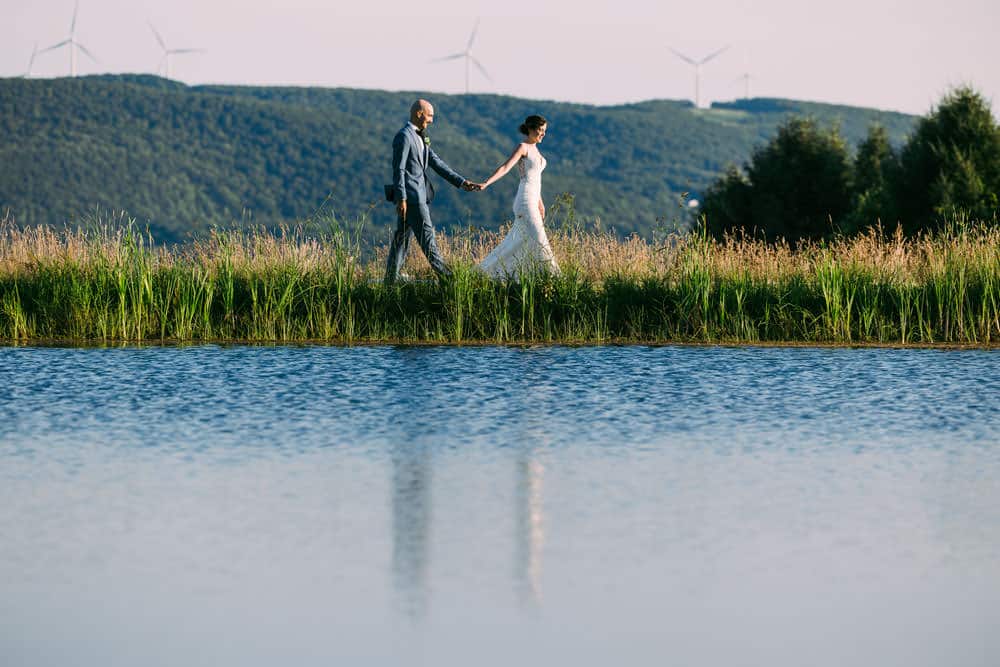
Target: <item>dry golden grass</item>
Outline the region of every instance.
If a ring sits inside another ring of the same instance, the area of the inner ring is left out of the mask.
[[[832,263],[849,270],[862,271],[883,282],[921,281],[959,268],[994,271],[1000,261],[1000,228],[973,224],[959,231],[951,230],[909,238],[874,228],[859,236],[793,246],[786,242],[768,243],[744,236],[734,236],[718,241],[694,235],[670,237],[660,246],[634,235],[622,240],[609,233],[555,231],[549,238],[560,265],[573,268],[581,278],[598,283],[607,278],[668,278],[676,276],[694,260],[713,277],[741,276],[767,282],[778,282],[793,276],[812,276],[822,263]],[[388,246],[379,246],[363,260],[357,246],[344,238],[337,239],[309,236],[297,230],[213,233],[208,237],[171,250],[156,244],[120,219],[95,230],[67,229],[58,231],[48,227],[19,228],[8,222],[0,226],[0,275],[13,276],[30,272],[44,265],[107,266],[131,259],[139,248],[153,267],[162,268],[179,262],[211,269],[226,261],[238,270],[251,271],[293,267],[305,273],[349,261],[360,275],[377,277],[383,274]],[[458,235],[438,234],[438,243],[448,262],[475,265],[500,241],[508,229],[496,231],[480,230]],[[430,267],[414,242],[407,259],[406,271],[414,275],[429,275]]]
[[[457,273],[441,293],[433,279],[398,289],[382,286],[387,247],[362,253],[359,242],[338,231],[318,236],[300,229],[248,232],[222,231],[183,246],[169,248],[154,244],[123,217],[87,231],[78,229],[18,228],[9,221],[0,226],[0,338],[66,337],[140,339],[147,337],[360,340],[404,339],[411,340],[683,340],[971,343],[988,343],[1000,337],[1000,229],[993,225],[953,224],[942,231],[910,238],[876,228],[858,236],[819,243],[770,243],[740,235],[717,241],[698,233],[668,237],[659,244],[640,238],[560,228],[549,235],[563,274],[559,279],[534,277],[514,286],[488,280],[473,268],[506,233],[506,229],[438,236],[439,246]],[[432,274],[419,250],[412,247],[405,271],[428,279]]]

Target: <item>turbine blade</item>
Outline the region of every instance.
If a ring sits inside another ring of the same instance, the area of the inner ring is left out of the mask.
[[[150,27],[161,47],[165,51],[168,49],[161,35],[156,29],[150,21],[148,23]]]
[[[99,64],[99,60],[88,50],[81,44],[77,42],[75,44],[80,50],[94,61],[94,62]]]
[[[688,63],[692,65],[699,65],[694,60],[674,49],[671,47],[667,48],[678,57]]]
[[[39,50],[39,54],[59,48],[71,42],[68,39],[46,48],[40,51]]]
[[[79,0],[76,1],[72,20],[71,24],[71,28],[70,32],[71,38],[75,35],[75,26],[77,19],[78,12],[79,6]]]
[[[707,56],[697,63],[698,65],[704,64],[726,51],[732,46],[728,45],[714,52]]]
[[[469,56],[470,59],[488,80],[492,82],[493,80],[492,78],[480,62],[476,58]]]
[[[460,53],[428,61],[432,63],[448,61],[466,57],[466,53]]]
[[[477,19],[477,20],[467,46],[466,51],[470,50],[476,37],[481,19]]]

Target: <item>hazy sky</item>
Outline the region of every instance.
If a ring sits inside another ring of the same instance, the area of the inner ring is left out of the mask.
[[[729,100],[743,95],[742,73],[751,73],[751,95],[804,99],[924,113],[952,86],[969,82],[994,102],[1000,101],[1000,2],[996,0],[844,0],[818,3],[805,0],[619,0],[597,4],[580,0],[419,1],[375,0],[368,2],[296,0],[81,0],[76,38],[99,58],[99,65],[79,55],[78,73],[154,72],[162,54],[146,20],[154,22],[170,48],[204,47],[209,53],[174,57],[170,76],[187,83],[238,83],[337,86],[455,93],[464,89],[464,68],[460,61],[430,64],[429,60],[464,50],[477,16],[483,19],[472,51],[492,75],[492,83],[472,69],[471,90],[543,99],[609,104],[659,98],[693,98],[694,69],[672,55],[669,46],[698,59],[730,43],[733,48],[702,68],[702,101]],[[24,74],[35,42],[41,49],[67,38],[75,0],[0,0],[0,77]],[[43,77],[68,75],[70,57],[65,49],[38,55],[32,74]]]

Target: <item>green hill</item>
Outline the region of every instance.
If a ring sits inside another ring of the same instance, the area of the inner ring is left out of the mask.
[[[436,152],[461,173],[474,180],[484,179],[508,154],[519,138],[515,130],[525,115],[538,112],[550,119],[549,132],[542,149],[548,160],[543,194],[550,203],[561,192],[574,192],[577,214],[588,220],[598,219],[620,233],[649,234],[659,218],[674,218],[677,194],[686,191],[697,197],[730,162],[742,163],[789,115],[811,115],[824,124],[837,123],[847,140],[856,146],[874,121],[885,125],[894,143],[902,143],[917,117],[892,112],[776,99],[750,99],[696,110],[689,102],[659,100],[619,106],[593,106],[488,95],[456,95],[341,89],[185,85],[155,77],[130,75],[41,80],[0,78],[0,209],[21,225],[77,223],[99,210],[125,210],[162,240],[176,241],[242,220],[269,226],[306,219],[326,201],[325,211],[350,219],[369,211],[375,236],[393,219],[390,206],[381,200],[381,185],[388,181],[391,137],[405,121],[411,100],[424,94],[436,105],[436,121],[431,131]],[[441,228],[475,226],[494,228],[509,218],[516,176],[510,175],[485,193],[461,193],[436,178],[435,223]]]

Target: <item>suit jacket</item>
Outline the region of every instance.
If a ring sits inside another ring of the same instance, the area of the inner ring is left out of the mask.
[[[434,190],[427,176],[427,168],[431,168],[456,187],[460,187],[466,180],[439,158],[429,146],[425,147],[425,143],[411,123],[407,123],[393,138],[392,170],[393,174],[393,194],[395,202],[412,199],[418,202],[428,203],[433,200]]]

